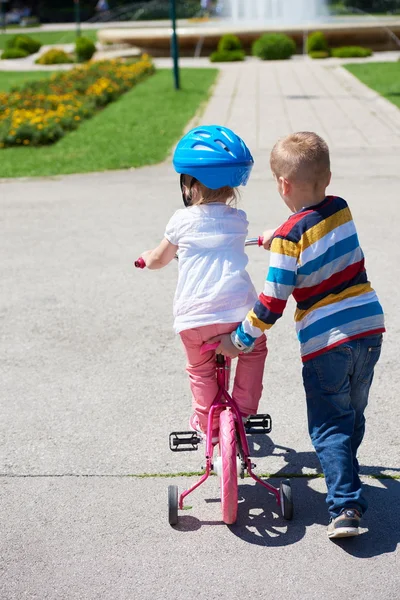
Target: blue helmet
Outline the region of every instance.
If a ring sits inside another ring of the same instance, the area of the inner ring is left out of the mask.
[[[252,155],[243,140],[231,130],[221,126],[213,125],[211,126],[199,126],[188,132],[179,142],[175,150],[173,158],[173,164],[176,171],[181,174],[188,174],[210,189],[217,189],[225,186],[234,187],[247,184],[254,162]]]

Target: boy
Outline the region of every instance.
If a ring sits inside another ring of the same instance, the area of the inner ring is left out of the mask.
[[[360,518],[367,508],[359,477],[359,467],[356,454],[365,432],[364,414],[375,367],[380,355],[384,325],[383,311],[376,294],[368,281],[354,223],[347,202],[338,197],[324,195],[331,178],[329,151],[327,144],[316,133],[300,132],[279,140],[272,150],[270,164],[281,197],[293,214],[276,232],[265,232],[264,246],[271,249],[270,265],[263,293],[246,318],[231,335],[218,336],[212,340],[221,342],[217,351],[233,357],[244,351],[250,351],[256,339],[272,326],[282,314],[291,293],[298,304],[295,316],[297,334],[300,341],[310,436],[325,475],[328,492],[327,501],[330,517],[327,533],[330,539],[357,535]]]

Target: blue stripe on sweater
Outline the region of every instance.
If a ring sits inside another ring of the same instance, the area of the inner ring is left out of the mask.
[[[370,303],[352,308],[348,308],[318,320],[302,330],[298,331],[298,340],[303,344],[309,341],[311,338],[316,337],[332,329],[338,328],[339,330],[342,325],[368,317],[384,313],[379,302],[375,301]]]
[[[292,271],[278,268],[274,267],[270,267],[268,271],[267,277],[266,279],[268,282],[287,285],[294,286],[296,282],[296,273]]]
[[[345,255],[359,247],[359,243],[357,234],[354,234],[336,243],[332,246],[324,253],[318,257],[308,262],[303,266],[297,269],[298,275],[309,275],[319,270],[321,267],[326,265],[338,258]]]

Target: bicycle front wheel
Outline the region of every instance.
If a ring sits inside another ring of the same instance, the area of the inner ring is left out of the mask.
[[[220,422],[219,441],[221,460],[221,476],[220,480],[221,490],[221,496],[222,518],[226,524],[231,524],[235,523],[237,517],[238,497],[237,457],[236,442],[235,420],[232,411],[225,409],[220,413]]]

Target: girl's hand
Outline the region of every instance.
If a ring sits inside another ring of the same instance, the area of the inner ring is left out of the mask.
[[[222,354],[231,358],[235,358],[240,355],[240,350],[237,349],[232,342],[229,334],[225,334],[216,336],[207,341],[207,344],[211,344],[216,342],[220,342],[220,345],[215,349],[216,354]]]
[[[264,249],[269,250],[271,246],[273,235],[274,237],[275,229],[270,229],[268,230],[264,231],[262,235],[263,239],[263,245]]]
[[[143,259],[147,266],[150,257],[152,253],[152,250],[148,250],[141,253],[140,257],[143,258]]]

